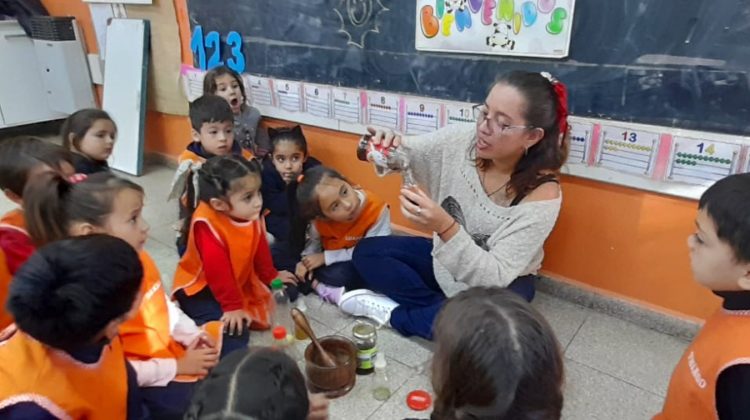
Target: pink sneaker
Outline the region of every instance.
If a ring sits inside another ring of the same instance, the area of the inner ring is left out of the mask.
[[[341,297],[345,291],[345,287],[331,287],[319,282],[315,288],[316,292],[321,299],[331,304],[338,305]]]

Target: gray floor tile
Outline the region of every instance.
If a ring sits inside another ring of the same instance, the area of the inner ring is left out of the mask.
[[[565,352],[567,357],[659,395],[665,395],[670,375],[687,345],[684,341],[636,326],[630,323],[593,312],[587,319]]]
[[[175,243],[176,237],[176,232],[173,226],[174,226],[175,222],[169,222],[171,223],[161,224],[162,225],[152,224],[150,226],[149,235],[152,239],[157,241],[164,245],[172,247],[176,249]]]
[[[566,384],[564,398],[563,419],[577,420],[581,419],[592,420],[608,420],[612,419],[623,420],[640,420],[649,419],[661,409],[662,398],[652,393],[622,381],[572,360],[566,358]]]
[[[407,366],[420,372],[424,370],[426,363],[432,359],[432,344],[422,339],[412,337],[406,338],[390,328],[385,327],[378,330],[378,348],[382,351],[389,357],[394,359]]]
[[[573,304],[543,293],[537,293],[532,305],[539,310],[549,323],[556,335],[563,349],[567,347],[591,311],[577,305]]]
[[[434,396],[430,380],[428,376],[420,374],[413,377],[401,386],[391,398],[369,417],[370,420],[391,420],[408,418],[429,419],[432,408],[421,412],[411,410],[406,403],[406,399],[409,392],[420,389],[428,392]]]

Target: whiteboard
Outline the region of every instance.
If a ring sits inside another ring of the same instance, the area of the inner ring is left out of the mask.
[[[417,50],[463,53],[554,58],[568,57],[572,28],[575,0],[417,0],[415,27],[415,46]]]
[[[148,65],[148,55],[149,21],[133,19],[112,19],[108,27],[106,42],[105,79],[103,101],[103,109],[108,112],[115,122],[118,130],[117,137],[113,152],[109,159],[109,165],[113,168],[137,176],[142,174],[144,147],[144,133],[146,102],[146,85]]]

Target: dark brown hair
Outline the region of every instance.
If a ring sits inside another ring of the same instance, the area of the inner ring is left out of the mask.
[[[544,130],[544,137],[529,149],[525,155],[518,162],[506,188],[506,194],[510,196],[525,195],[536,187],[538,178],[546,172],[558,173],[560,169],[567,159],[569,144],[568,133],[564,133],[561,138],[558,108],[559,99],[553,84],[540,73],[521,71],[513,71],[500,76],[490,88],[488,92],[498,85],[505,85],[513,87],[519,91],[526,101],[526,108],[522,113],[527,125]],[[470,146],[470,155],[479,169],[486,169],[489,161],[475,157],[475,141]]]
[[[293,180],[287,187],[290,215],[290,243],[295,254],[302,251],[305,245],[306,231],[309,224],[312,220],[323,215],[316,192],[316,188],[325,178],[338,179],[351,184],[348,180],[335,170],[321,165],[307,169],[301,176],[301,180]]]
[[[275,149],[278,144],[283,141],[293,142],[303,152],[304,156],[308,156],[308,151],[307,142],[300,125],[297,125],[293,127],[268,128],[268,132],[272,147],[271,150],[271,155],[275,154]]]
[[[46,165],[55,170],[60,170],[60,163],[65,162],[72,164],[72,156],[70,152],[59,146],[35,137],[22,136],[0,141],[0,189],[6,189],[21,197],[27,182],[29,172],[38,165]]]
[[[47,173],[29,183],[24,191],[24,214],[29,235],[38,247],[54,241],[69,237],[69,228],[73,222],[86,222],[96,226],[103,226],[107,216],[111,214],[115,197],[122,190],[130,189],[143,193],[142,187],[130,181],[107,172],[101,172],[90,175],[83,181],[73,184],[59,174]]]
[[[194,100],[189,107],[189,116],[192,128],[199,132],[204,124],[218,122],[230,122],[234,125],[234,116],[228,102],[223,98],[219,96],[211,94],[206,94]]]
[[[108,113],[100,109],[91,108],[79,110],[69,116],[63,124],[61,130],[62,144],[65,149],[74,151],[79,149],[81,141],[87,132],[97,120],[110,120],[117,130],[116,125]]]
[[[434,336],[436,345],[432,365],[432,382],[436,395],[433,419],[449,420],[488,419],[518,419],[551,420],[560,418],[562,406],[563,362],[558,342],[548,324],[539,312],[512,291],[496,287],[474,287],[448,300],[437,317]]]
[[[206,73],[203,82],[203,93],[215,95],[218,89],[216,79],[221,76],[226,75],[232,76],[238,83],[242,96],[242,104],[244,107],[247,99],[244,83],[239,73],[228,67],[224,66],[220,66],[210,70]]]

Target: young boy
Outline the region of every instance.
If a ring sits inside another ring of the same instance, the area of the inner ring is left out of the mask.
[[[143,271],[137,252],[123,240],[105,235],[90,235],[55,242],[39,249],[18,271],[12,284],[7,305],[17,323],[5,331],[10,334],[0,346],[0,418],[22,419],[59,418],[113,419],[142,418],[142,405],[134,371],[126,361],[118,333],[119,325],[136,313],[141,298],[140,288]]]
[[[672,376],[663,410],[654,419],[682,420],[718,418],[723,419],[750,419],[750,204],[750,174],[738,174],[722,179],[709,188],[701,197],[696,221],[697,231],[688,238],[692,270],[696,281],[723,298],[722,308],[708,319],[677,365]]]
[[[58,171],[67,176],[73,175],[72,156],[68,151],[61,147],[33,137],[19,137],[0,141],[0,188],[8,199],[19,207],[0,217],[0,253],[3,254],[0,263],[4,266],[0,271],[0,298],[5,298],[11,277],[33,252],[35,248],[26,230],[26,225],[22,208],[22,199],[23,191],[28,180],[48,171]],[[0,308],[0,329],[4,328],[12,322],[3,305]]]
[[[187,216],[187,204],[190,200],[194,200],[194,194],[191,177],[194,168],[214,156],[226,156],[232,154],[249,159],[253,158],[253,154],[234,141],[234,115],[228,101],[217,95],[206,94],[198,98],[190,104],[189,113],[192,129],[192,141],[178,158],[179,165],[173,181],[173,189],[170,198],[174,196],[176,188],[185,192],[180,196],[179,215],[181,220],[177,226],[183,227],[177,238],[177,248],[180,256],[185,252],[185,243],[184,220]]]

